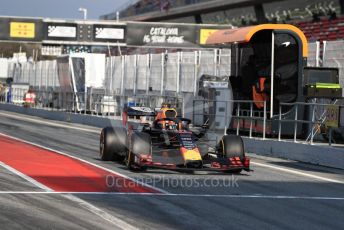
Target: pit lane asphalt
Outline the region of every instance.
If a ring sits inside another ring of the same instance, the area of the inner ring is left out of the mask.
[[[245,229],[249,228],[258,229],[272,228],[277,229],[326,229],[341,228],[344,223],[343,217],[344,199],[344,184],[321,180],[299,174],[297,172],[314,175],[336,181],[344,181],[344,171],[274,158],[269,158],[252,155],[252,161],[259,163],[296,171],[296,173],[291,173],[254,164],[252,166],[254,172],[244,173],[237,175],[223,175],[215,173],[197,173],[193,175],[160,170],[143,173],[135,173],[127,171],[123,165],[113,162],[100,162],[98,155],[100,129],[92,127],[52,121],[0,111],[0,132],[15,137],[57,150],[96,164],[152,185],[167,191],[168,195],[98,194],[72,194],[106,212],[110,215],[121,219],[130,225],[140,228],[219,229]],[[78,203],[65,198],[62,194],[11,193],[11,191],[41,191],[31,184],[6,171],[6,169],[1,169],[0,183],[1,189],[4,193],[0,193],[0,225],[5,229],[24,228],[35,229],[39,228],[66,229],[114,229],[114,223],[107,221],[91,212]]]

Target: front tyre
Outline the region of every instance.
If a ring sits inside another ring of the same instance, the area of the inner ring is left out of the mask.
[[[106,127],[102,129],[100,136],[100,156],[101,160],[105,161],[116,160],[118,161],[123,160],[126,154],[127,150],[127,133],[125,128],[120,127],[116,128],[110,127]]]
[[[223,154],[224,157],[228,158],[239,157],[242,163],[244,163],[245,158],[244,145],[243,141],[241,137],[236,135],[226,135],[224,136],[223,136],[219,144],[219,152]],[[234,170],[229,171],[235,173],[240,173],[243,169],[236,169]]]

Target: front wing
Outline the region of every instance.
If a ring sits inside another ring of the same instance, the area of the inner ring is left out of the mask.
[[[188,164],[193,162],[185,162],[182,164],[176,162],[170,161],[172,162],[162,161],[163,162],[153,160],[152,155],[146,155],[140,154],[142,155],[135,155],[135,159],[134,162],[137,167],[140,168],[163,169],[179,171],[211,171],[228,172],[232,172],[241,170],[250,171],[250,161],[249,157],[246,157],[242,160],[238,157],[227,158],[223,157],[218,158],[212,157],[203,157],[202,162],[195,167],[189,167]],[[194,163],[189,165],[195,165]]]

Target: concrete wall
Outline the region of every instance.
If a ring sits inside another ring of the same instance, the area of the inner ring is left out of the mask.
[[[313,145],[301,143],[297,143],[286,141],[268,140],[264,140],[244,137],[244,140],[246,152],[254,153],[260,155],[270,156],[293,160],[325,166],[344,169],[344,148],[337,147]]]
[[[318,146],[306,144],[283,141],[271,140],[265,140],[243,137],[244,140],[246,151],[260,155],[270,156],[293,160],[320,165],[331,167],[344,169],[344,148],[340,148],[327,146]],[[9,104],[0,104],[0,110],[4,110],[28,115],[41,117],[47,119],[69,122],[87,125],[101,128],[107,126],[121,126],[122,121],[113,119],[106,118],[87,115],[74,114],[56,111],[50,111],[39,109],[26,108]]]
[[[58,111],[51,111],[40,109],[27,108],[10,104],[0,104],[0,110],[2,110],[34,116],[40,117],[46,119],[61,121],[75,123],[92,126],[102,128],[106,126],[121,126],[122,122],[123,121],[108,118],[86,115],[69,113]]]

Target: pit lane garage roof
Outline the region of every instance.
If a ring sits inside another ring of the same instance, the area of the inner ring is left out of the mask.
[[[249,43],[253,35],[260,31],[265,30],[274,30],[276,31],[281,30],[285,30],[293,32],[300,38],[302,45],[302,49],[303,57],[308,57],[308,43],[306,38],[303,32],[298,28],[292,25],[286,24],[262,24],[260,25],[252,26],[230,29],[222,29],[215,32],[209,36],[206,42],[207,45],[238,43]]]

